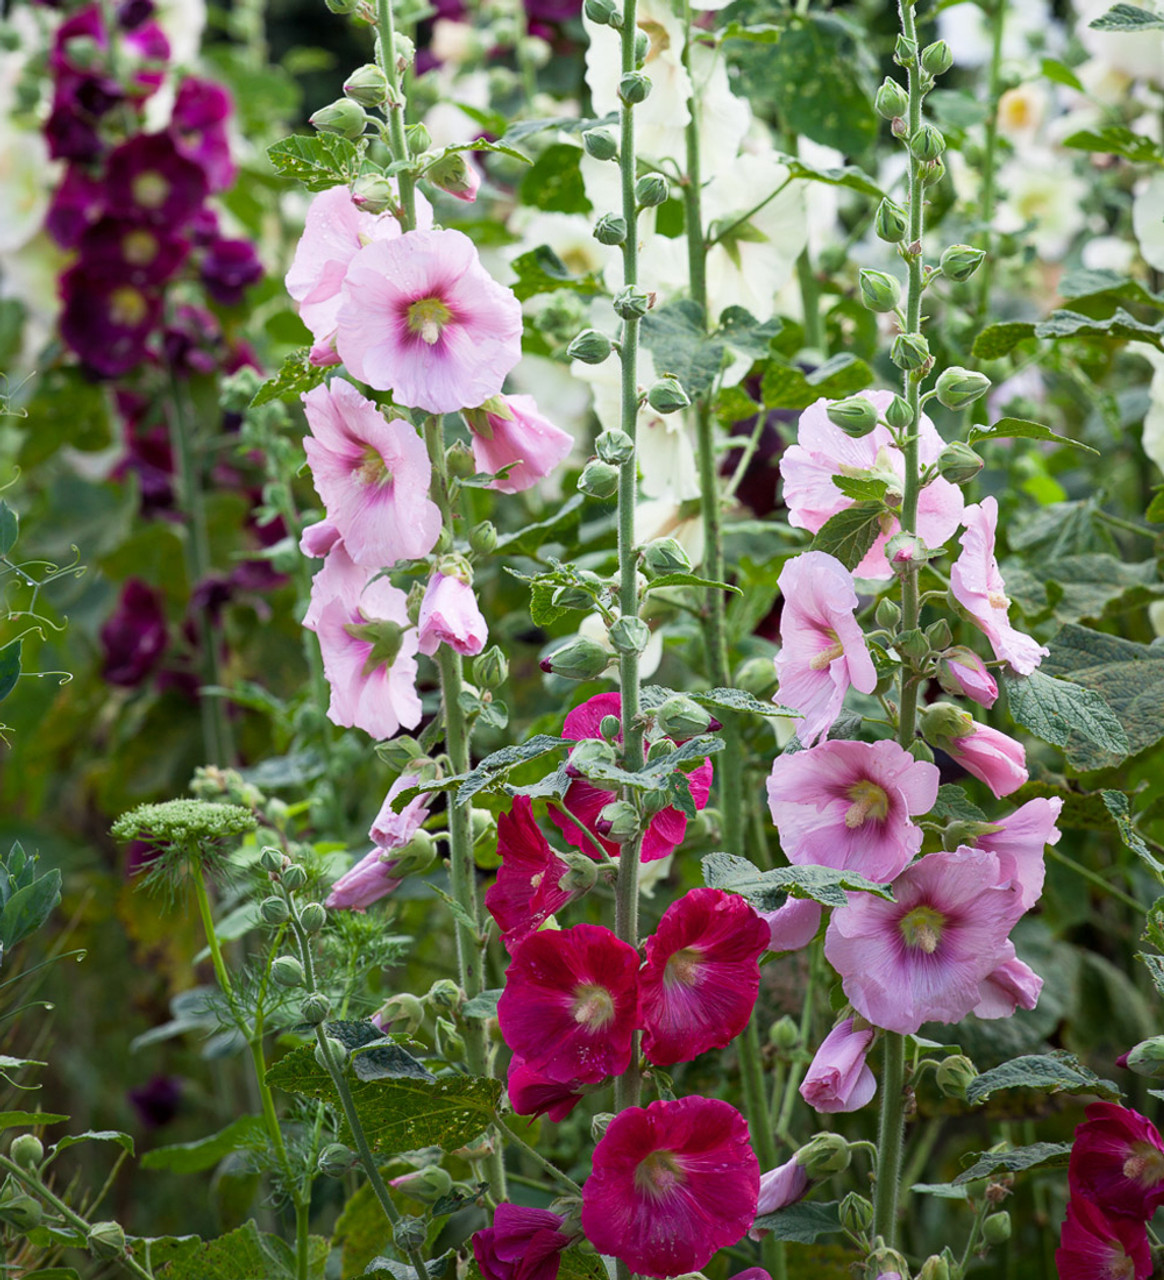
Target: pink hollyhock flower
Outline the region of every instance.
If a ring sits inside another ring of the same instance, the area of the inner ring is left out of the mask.
[[[653,1277],[668,1277],[701,1269],[718,1249],[735,1243],[752,1227],[759,1193],[759,1164],[749,1142],[747,1123],[738,1111],[723,1101],[690,1095],[676,1101],[657,1100],[645,1108],[627,1108],[613,1118],[593,1154],[592,1172],[583,1187],[581,1220],[584,1233],[599,1253],[617,1257],[635,1273]]]
[[[828,399],[820,399],[800,414],[797,443],[784,452],[780,465],[790,525],[816,533],[832,515],[854,504],[833,482],[834,475],[863,476],[870,472],[903,490],[904,484],[904,458],[886,427],[878,424],[868,436],[853,440],[827,419]],[[964,502],[959,487],[938,477],[920,492],[916,530],[928,548],[939,548],[955,533],[961,521]],[[901,527],[895,519],[886,522],[874,545],[854,571],[861,578],[889,578],[892,572],[885,555],[885,544]],[[944,445],[931,420],[923,413],[919,426],[919,458],[923,466],[935,463]],[[868,391],[860,393],[883,414],[894,395],[888,391]]]
[[[770,1273],[760,1267],[752,1267],[738,1273],[731,1277],[731,1280],[771,1280]]]
[[[1152,1274],[1151,1252],[1145,1225],[1141,1222],[1106,1216],[1100,1208],[1084,1197],[1074,1197],[1068,1202],[1067,1215],[1061,1229],[1060,1246],[1054,1255],[1059,1280],[1147,1280]]]
[[[770,929],[768,951],[781,952],[800,950],[811,942],[819,928],[822,914],[822,906],[811,899],[799,899],[789,896],[783,905],[775,911],[757,913]]]
[[[423,709],[415,688],[417,636],[408,619],[406,595],[382,578],[368,583],[354,604],[338,595],[321,606],[314,622],[331,694],[328,716],[336,725],[361,728],[377,739],[394,736],[402,725],[411,729],[419,723]],[[340,550],[337,546],[329,555],[329,560]]]
[[[695,888],[669,906],[656,931],[645,943],[646,962],[639,981],[644,1054],[661,1066],[689,1061],[708,1050],[725,1046],[746,1027],[759,991],[758,957],[767,949],[771,931],[743,898],[711,888]]]
[[[472,1238],[474,1256],[485,1280],[555,1280],[558,1273],[561,1253],[571,1242],[572,1237],[561,1231],[563,1220],[561,1216],[546,1210],[519,1206],[504,1201],[497,1206],[492,1227],[475,1232]]]
[[[548,814],[567,842],[589,855],[593,855],[593,848],[582,827],[593,833],[598,816],[604,806],[617,798],[614,792],[599,789],[584,779],[576,778],[571,783],[563,800],[565,811],[553,805]],[[565,718],[562,737],[574,741],[598,738],[601,719],[607,715],[621,716],[621,696],[617,693],[605,693],[593,697],[572,710]],[[685,837],[687,819],[679,809],[666,808],[653,817],[643,837],[641,851],[641,862],[659,860],[675,850]],[[714,767],[708,758],[686,775],[696,809],[701,811],[708,802]],[[594,836],[613,858],[618,856],[620,846]]]
[[[1076,1128],[1069,1168],[1069,1184],[1072,1197],[1086,1199],[1112,1218],[1150,1219],[1164,1200],[1164,1143],[1156,1127],[1139,1112],[1108,1102],[1096,1102],[1086,1108],[1086,1121]]]
[[[506,986],[498,1004],[498,1017],[504,1040],[529,1068],[561,1083],[594,1082],[624,1072],[630,1063],[632,1038],[639,1023],[638,952],[604,927],[581,923],[567,930],[533,933],[519,945],[508,968]]]
[[[316,572],[312,580],[310,600],[302,625],[309,630],[317,630],[320,611],[333,600],[342,601],[347,608],[354,609],[358,606],[362,592],[376,572],[375,569],[361,567],[352,560],[340,538],[333,541],[325,556],[322,567]],[[325,531],[319,539],[320,546],[328,539]]]
[[[410,424],[402,419],[385,420],[379,409],[342,378],[334,378],[329,386],[323,384],[302,396],[311,434],[303,440],[315,487],[351,558],[358,564],[378,568],[425,556],[437,542],[442,526],[440,509],[428,497],[432,469],[424,443]]]
[[[502,860],[495,883],[486,891],[485,905],[497,923],[506,947],[512,954],[520,942],[570,901],[574,894],[559,887],[561,878],[569,872],[569,865],[558,857],[535,822],[530,797],[516,796],[510,812],[497,817],[498,853]]]
[[[529,488],[555,470],[568,456],[573,446],[573,437],[552,424],[538,412],[535,400],[529,395],[497,396],[465,416],[471,430],[473,458],[477,469],[484,473],[496,473],[509,466],[507,474],[494,480],[490,487],[504,493],[512,494]]]
[[[761,1175],[756,1213],[757,1218],[784,1208],[801,1200],[809,1189],[809,1176],[795,1155],[784,1164]],[[762,1240],[768,1232],[754,1228],[749,1231],[749,1239]]]
[[[350,910],[363,913],[368,906],[393,892],[402,880],[393,876],[392,871],[396,863],[379,845],[370,851],[357,863],[334,883],[325,903],[327,909]]]
[[[873,1025],[906,1034],[915,1033],[925,1021],[956,1022],[970,1013],[981,1000],[980,985],[999,965],[1015,956],[1007,934],[1023,912],[1019,890],[1005,879],[996,854],[961,846],[957,851],[931,853],[902,873],[893,883],[893,903],[868,894],[850,893],[848,905],[833,912],[825,942],[825,956],[842,977],[844,994],[862,1016]]]
[[[325,557],[341,536],[339,530],[331,520],[325,518],[304,528],[300,537],[299,548],[303,554],[313,558]]]
[[[837,559],[823,552],[809,551],[785,563],[778,581],[784,600],[781,628],[782,647],[776,658],[780,702],[804,716],[796,734],[807,747],[826,735],[838,716],[850,683],[862,693],[872,693],[878,681],[861,629],[854,616],[858,602],[851,575]]]
[[[854,1031],[854,1018],[849,1017],[837,1024],[821,1044],[799,1090],[805,1101],[819,1113],[852,1112],[864,1107],[876,1093],[876,1079],[865,1061],[875,1035],[873,1028]]]
[[[1035,1009],[1044,981],[1022,961],[1015,956],[996,967],[981,983],[979,989],[980,998],[973,1010],[975,1016],[985,1019],[994,1019],[1012,1016],[1018,1006],[1030,1010]]]
[[[910,818],[928,812],[935,803],[940,776],[935,764],[916,760],[897,743],[887,739],[870,744],[852,741],[824,742],[809,750],[776,756],[767,783],[769,807],[788,861],[801,865],[817,865],[855,871],[874,880],[890,881],[905,868],[921,847],[923,832]]]
[[[992,824],[993,829],[974,838],[973,845],[998,855],[1003,874],[1018,886],[1024,911],[1031,909],[1040,897],[1045,877],[1044,848],[1057,843],[1061,834],[1055,825],[1064,803],[1062,799],[1041,797],[1027,802],[1002,821]]]
[[[944,691],[955,696],[966,696],[989,710],[998,697],[998,685],[978,654],[964,646],[956,646],[943,652],[937,676]]]
[[[970,773],[986,784],[997,798],[1007,795],[1026,783],[1029,775],[1025,765],[1025,749],[1021,743],[1001,732],[981,723],[973,722],[973,730],[968,734],[943,744],[948,753]]]
[[[585,1087],[580,1081],[558,1082],[532,1070],[517,1056],[511,1059],[508,1071],[507,1090],[511,1106],[517,1114],[525,1116],[548,1115],[551,1121],[558,1123],[573,1111],[584,1095]]]
[[[488,636],[487,625],[480,611],[473,589],[454,572],[447,574],[438,569],[430,578],[421,604],[418,618],[419,652],[432,656],[443,641],[462,655],[477,655],[483,650]]]
[[[421,782],[420,774],[405,772],[391,785],[369,832],[369,836],[380,849],[389,850],[401,848],[409,843],[428,817],[428,807],[432,797],[426,793],[422,793],[407,803],[398,814],[393,808],[393,802],[403,791]]]
[[[304,230],[285,282],[289,294],[299,305],[300,317],[313,334],[317,344],[326,344],[335,332],[342,300],[341,291],[350,261],[363,246],[382,240],[397,239],[402,235],[400,223],[390,211],[376,216],[362,211],[353,203],[349,187],[340,186],[322,192],[314,198],[307,212]],[[426,229],[432,226],[432,210],[427,200],[417,192],[417,223]]]
[[[358,252],[348,266],[336,337],[337,352],[354,375],[378,390],[392,390],[397,401],[437,414],[477,406],[496,394],[521,355],[522,310],[513,292],[496,282],[481,265],[473,242],[458,230],[412,231],[396,240],[371,243]]]
[[[985,634],[997,658],[1007,661],[1020,675],[1029,675],[1050,651],[1031,637],[1015,629],[1009,621],[1009,601],[994,552],[998,513],[997,500],[988,496],[981,503],[966,507],[964,516],[966,528],[960,540],[963,551],[950,570],[951,591],[971,622]]]

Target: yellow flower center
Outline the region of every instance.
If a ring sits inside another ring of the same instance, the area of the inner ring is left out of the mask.
[[[452,312],[439,297],[430,297],[415,301],[407,308],[407,326],[411,332],[418,335],[428,345],[434,345],[439,341],[443,327],[452,319]]]
[[[919,906],[907,913],[900,921],[899,927],[907,946],[924,951],[927,954],[933,954],[939,945],[946,918],[939,912],[930,906]]]
[[[988,601],[992,608],[1004,610],[1008,609],[1010,604],[1009,598],[1002,591],[992,591],[988,593]]]
[[[1156,1185],[1164,1180],[1164,1153],[1148,1142],[1136,1142],[1131,1145],[1129,1157],[1125,1160],[1122,1171],[1125,1177],[1145,1188]]]
[[[145,266],[154,260],[159,250],[157,237],[145,229],[136,229],[127,233],[122,240],[122,251],[126,261],[132,265]]]
[[[571,1013],[576,1022],[591,1029],[599,1030],[612,1021],[615,1015],[614,1003],[609,991],[605,988],[594,984],[579,984],[574,990]]]
[[[809,666],[812,670],[824,670],[835,660],[843,656],[844,650],[843,646],[834,630],[830,629],[825,631],[825,635],[831,637],[834,643],[819,652],[810,659]]]
[[[148,305],[141,292],[130,286],[122,286],[110,292],[109,301],[109,318],[115,326],[132,328],[139,326],[148,315]]]
[[[379,452],[372,445],[365,445],[362,461],[355,473],[357,480],[365,485],[382,487],[392,482],[393,476]]]
[[[848,789],[847,795],[852,802],[845,815],[845,824],[848,829],[855,829],[861,827],[869,820],[882,821],[886,818],[889,806],[889,799],[885,790],[870,780],[862,779]]]
[[[664,984],[669,987],[677,985],[694,986],[698,980],[699,968],[704,955],[699,948],[689,947],[675,952],[667,961],[664,972]]]
[[[140,206],[149,209],[158,209],[165,203],[170,191],[170,183],[159,171],[147,170],[136,176],[131,184],[134,201]]]
[[[686,1180],[685,1173],[681,1164],[673,1152],[666,1150],[660,1150],[651,1153],[640,1162],[636,1168],[634,1176],[635,1190],[655,1200],[662,1200],[676,1185],[682,1185]]]

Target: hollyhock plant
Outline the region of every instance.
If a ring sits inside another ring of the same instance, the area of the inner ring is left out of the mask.
[[[999,964],[979,985],[979,1000],[973,1009],[974,1016],[985,1019],[998,1019],[1012,1016],[1019,1006],[1029,1011],[1035,1008],[1043,986],[1043,980],[1020,959],[1014,957]]]
[[[627,1070],[631,1056],[632,1037],[639,1023],[638,952],[606,928],[581,923],[567,930],[533,933],[519,945],[508,968],[506,986],[498,1004],[498,1018],[504,1040],[529,1068],[560,1082],[595,1082]]]
[[[333,378],[330,385],[320,385],[302,396],[311,435],[303,440],[315,487],[351,558],[358,564],[378,568],[427,555],[438,539],[442,523],[439,509],[428,496],[432,468],[425,446],[410,423],[400,419],[386,420],[377,407],[343,378]]]
[[[138,287],[158,286],[170,279],[187,259],[190,246],[187,240],[163,228],[147,226],[136,220],[110,217],[104,217],[85,230],[79,241],[80,261],[87,266],[118,275],[123,282]]]
[[[1084,1196],[1073,1196],[1068,1204],[1066,1217],[1061,1229],[1060,1244],[1054,1255],[1059,1280],[1148,1280],[1153,1271],[1150,1246],[1144,1222],[1108,1215]]]
[[[497,396],[465,416],[471,431],[474,463],[480,472],[497,473],[508,467],[506,475],[496,477],[491,486],[500,492],[511,494],[526,490],[550,474],[566,459],[573,447],[573,437],[552,424],[538,412],[534,398],[528,395]]]
[[[629,1107],[613,1117],[593,1153],[592,1172],[583,1187],[581,1222],[585,1235],[598,1252],[618,1258],[637,1274],[663,1278],[700,1270],[718,1249],[734,1244],[752,1227],[758,1202],[760,1173],[743,1116],[726,1102],[695,1095],[675,1100],[657,1100],[645,1107]]]
[[[438,414],[476,406],[496,395],[521,354],[522,310],[513,292],[496,282],[481,265],[473,242],[460,231],[411,231],[397,239],[369,244],[357,252],[347,268],[336,336],[337,352],[354,375],[378,390],[391,390],[399,402]]]
[[[817,400],[800,414],[797,443],[786,450],[780,464],[790,525],[815,533],[835,514],[854,503],[832,482],[835,475],[864,476],[870,473],[900,487],[904,485],[904,458],[887,427],[879,424],[868,435],[853,439],[828,419],[828,399]],[[961,522],[964,503],[960,487],[938,477],[920,491],[916,531],[928,547],[939,548],[956,532]],[[900,522],[891,518],[854,572],[856,577],[881,579],[890,577],[892,572],[885,555],[885,543],[900,530]],[[918,429],[918,458],[923,467],[935,464],[944,444],[931,420],[922,413]],[[894,396],[890,390],[860,392],[883,416]]]
[[[644,942],[646,961],[639,980],[644,1054],[658,1065],[669,1066],[730,1043],[746,1027],[759,991],[758,957],[767,949],[771,931],[743,898],[711,888],[695,888],[667,908],[655,933]]]
[[[485,893],[485,906],[497,923],[504,945],[512,953],[523,939],[532,933],[573,898],[573,893],[560,887],[561,880],[571,868],[556,854],[535,822],[530,797],[516,796],[509,812],[499,816],[497,823],[498,854],[501,859],[496,881]]]
[[[997,683],[979,656],[965,646],[956,646],[942,653],[938,671],[938,680],[944,691],[952,695],[967,697],[988,709],[994,705],[998,695]]]
[[[966,528],[960,540],[962,552],[950,570],[951,592],[971,622],[985,634],[997,659],[1005,661],[1020,675],[1030,675],[1050,651],[1031,637],[1015,629],[1009,621],[1009,601],[994,552],[998,515],[997,499],[988,496],[981,503],[966,507],[964,517]]]
[[[1034,906],[1041,894],[1045,875],[1044,851],[1047,845],[1056,845],[1061,835],[1056,823],[1065,802],[1059,797],[1039,797],[1025,803],[1004,819],[989,825],[990,829],[974,837],[972,844],[997,854],[1004,874],[1018,886],[1024,911]]]
[[[876,1093],[877,1085],[875,1076],[866,1063],[866,1057],[874,1038],[874,1028],[854,1029],[854,1017],[847,1017],[835,1026],[818,1049],[799,1091],[806,1103],[819,1113],[855,1112],[868,1104]]]
[[[583,828],[593,833],[600,811],[617,796],[612,792],[600,789],[581,778],[574,778],[566,792],[563,809],[551,805],[549,816],[570,844],[589,854],[594,854],[591,842]],[[654,815],[643,837],[640,857],[642,862],[656,861],[667,856],[681,843],[686,833],[687,819],[679,809],[667,808]],[[617,693],[598,694],[572,710],[565,718],[562,737],[575,741],[598,738],[602,719],[605,715],[621,716],[621,696]],[[696,809],[701,811],[708,802],[713,772],[711,760],[707,759],[686,775]],[[595,837],[613,858],[618,855],[619,845]]]
[[[472,588],[454,565],[448,573],[439,567],[430,578],[421,602],[418,618],[419,652],[433,656],[442,642],[460,653],[467,656],[479,654],[484,648],[488,635],[487,626]]]
[[[927,813],[936,801],[940,775],[935,764],[916,760],[892,739],[869,743],[850,741],[824,742],[809,750],[776,756],[767,783],[769,807],[785,853],[791,863],[856,871],[870,879],[888,881],[901,872],[921,848],[923,832],[910,818]]]
[[[957,851],[928,854],[893,881],[894,902],[870,894],[852,893],[846,906],[834,910],[825,938],[825,956],[841,976],[845,995],[861,1015],[871,1024],[904,1034],[916,1033],[925,1021],[956,1022],[971,1012],[981,999],[980,983],[1015,953],[1007,935],[1023,912],[1020,893],[1004,874],[996,854],[961,846]]]
[[[827,734],[839,714],[847,688],[851,685],[863,693],[873,693],[878,678],[855,614],[858,602],[851,574],[830,554],[811,550],[787,562],[777,580],[784,599],[781,627],[782,647],[776,658],[779,701],[804,717],[797,727],[797,736],[805,746],[811,746]]]
[[[585,1086],[580,1081],[559,1082],[532,1070],[517,1056],[511,1059],[508,1070],[507,1091],[510,1103],[515,1113],[525,1116],[548,1115],[551,1121],[559,1123],[574,1110],[584,1095]]]
[[[768,926],[770,933],[768,951],[779,952],[800,950],[811,942],[819,928],[823,910],[821,905],[810,899],[800,899],[789,896],[782,906],[773,911],[757,913]]]
[[[572,1237],[561,1230],[564,1218],[550,1211],[503,1202],[496,1207],[492,1227],[475,1232],[472,1238],[474,1257],[485,1280],[554,1280],[558,1273],[561,1253],[571,1242]]]
[[[1086,1199],[1111,1218],[1150,1219],[1164,1200],[1164,1142],[1154,1124],[1138,1112],[1110,1102],[1095,1102],[1086,1108],[1086,1121],[1076,1128],[1069,1168],[1069,1182],[1072,1198]]]

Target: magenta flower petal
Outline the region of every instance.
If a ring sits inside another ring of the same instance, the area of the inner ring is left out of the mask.
[[[561,1231],[563,1219],[550,1211],[519,1206],[504,1201],[497,1206],[492,1227],[475,1232],[472,1241],[474,1256],[485,1280],[554,1280],[558,1273],[562,1251],[571,1243],[572,1237]]]
[[[1068,1204],[1067,1215],[1061,1229],[1060,1246],[1054,1255],[1059,1280],[1147,1280],[1152,1274],[1151,1252],[1145,1225],[1140,1221],[1106,1216],[1100,1208],[1083,1196],[1073,1196]]]
[[[1097,1102],[1087,1106],[1086,1121],[1076,1128],[1069,1168],[1069,1184],[1072,1197],[1086,1199],[1114,1220],[1118,1218],[1150,1219],[1164,1200],[1164,1143],[1155,1125],[1140,1113],[1113,1103]]]
[[[758,957],[767,949],[771,931],[743,898],[710,888],[695,888],[668,907],[655,933],[645,943],[646,963],[639,979],[644,1053],[656,1064],[665,1066],[688,1061],[709,1050],[725,1046],[746,1027],[759,991]]]
[[[395,862],[378,846],[370,851],[357,863],[334,883],[325,903],[327,909],[352,910],[362,913],[370,905],[393,892],[402,881],[391,874]]]
[[[495,883],[486,891],[485,905],[497,923],[505,946],[512,954],[523,939],[538,930],[542,924],[573,898],[572,893],[559,887],[560,880],[570,868],[553,850],[534,820],[531,799],[519,795],[514,800],[511,811],[498,817],[498,853],[502,860]]]
[[[874,1032],[872,1028],[854,1032],[854,1019],[849,1017],[837,1024],[821,1044],[800,1087],[800,1093],[806,1103],[821,1113],[852,1112],[864,1107],[876,1093],[876,1079],[866,1063],[866,1056],[873,1042]]]
[[[474,462],[480,472],[495,473],[509,466],[507,475],[494,481],[491,487],[501,492],[512,494],[529,488],[550,474],[566,459],[573,447],[573,437],[551,423],[539,413],[533,397],[526,395],[498,396],[499,403],[508,414],[492,412],[485,405],[480,412],[488,426],[474,425],[477,415],[470,421]]]
[[[517,1056],[511,1059],[508,1070],[507,1091],[512,1108],[518,1115],[529,1116],[548,1115],[551,1121],[558,1123],[571,1113],[582,1099],[585,1087],[580,1081],[558,1082],[532,1070]]]
[[[759,1164],[749,1143],[747,1124],[739,1112],[723,1101],[690,1095],[676,1101],[656,1101],[644,1108],[628,1108],[614,1117],[594,1150],[592,1172],[583,1187],[582,1225],[587,1238],[599,1252],[621,1259],[633,1272],[650,1277],[668,1277],[701,1269],[718,1249],[735,1243],[752,1227],[759,1195]]]
[[[463,655],[477,655],[483,650],[488,636],[487,625],[482,615],[472,588],[455,574],[444,574],[438,570],[430,577],[420,608],[418,619],[419,651],[430,656],[435,654],[439,645],[445,643]]]

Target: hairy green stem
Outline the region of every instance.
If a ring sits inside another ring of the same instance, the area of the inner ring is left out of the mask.
[[[217,981],[237,1020],[235,994],[216,933],[213,916],[204,874],[201,865],[195,860],[193,864],[191,877],[201,920]]]
[[[541,1171],[557,1181],[572,1195],[581,1195],[581,1187],[542,1155],[530,1144],[513,1132],[508,1126],[501,1125],[506,1142],[514,1146],[535,1164]]]
[[[393,5],[393,0],[377,0],[377,22],[379,37],[379,52],[381,67],[388,81],[389,91],[385,114],[388,126],[390,147],[396,161],[407,161],[409,156],[405,132],[405,99],[402,91],[397,61]],[[402,226],[405,231],[413,230],[416,226],[415,178],[411,172],[403,170],[397,176],[402,212]]]

